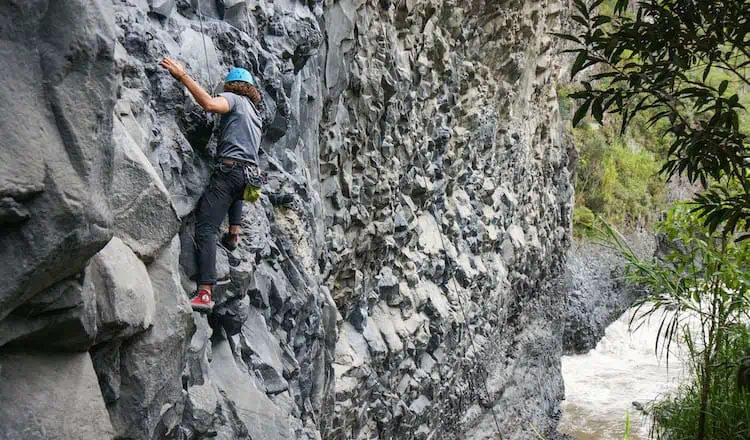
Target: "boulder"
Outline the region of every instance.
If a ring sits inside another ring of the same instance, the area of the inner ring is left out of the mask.
[[[139,145],[130,136],[119,118],[114,118],[113,135],[114,150],[113,167],[114,176],[110,193],[110,203],[116,220],[113,224],[115,235],[119,237],[140,257],[145,260],[151,260],[160,249],[170,242],[180,227],[180,220],[171,202],[169,193]]]
[[[216,341],[213,347],[213,358],[211,364],[211,375],[220,390],[234,405],[235,411],[253,439],[278,440],[293,439],[294,435],[290,432],[289,421],[290,415],[274,404],[257,385],[244,366],[238,363],[227,340]]]
[[[35,296],[0,322],[0,347],[7,344],[21,348],[50,349],[68,351],[87,351],[94,342],[97,330],[96,299],[94,289],[84,285],[83,276],[79,275],[59,282],[45,291]],[[90,280],[86,279],[85,284],[89,284]]]
[[[87,353],[50,353],[32,352],[28,353],[0,353],[0,401],[4,402],[0,407],[0,438],[8,440],[103,440],[112,439],[114,434],[90,358]]]
[[[182,418],[185,401],[182,386],[182,374],[185,363],[187,347],[195,327],[187,297],[181,289],[178,266],[179,250],[179,240],[175,236],[171,244],[160,253],[147,269],[155,293],[156,305],[152,328],[123,342],[119,350],[119,363],[108,363],[97,366],[99,378],[119,376],[119,398],[107,405],[113,425],[119,436],[129,438],[160,438],[175,428]]]
[[[0,132],[3,138],[0,154],[0,198],[2,205],[0,244],[0,276],[4,286],[0,295],[0,321],[28,299],[59,281],[80,272],[91,257],[109,241],[111,233],[108,229],[112,217],[105,196],[111,177],[111,122],[116,83],[113,66],[113,19],[111,2],[77,0],[54,2],[9,0],[0,3],[0,59],[0,75],[7,86],[0,89]]]
[[[131,250],[131,249],[115,236],[107,246],[95,256],[86,271],[86,277],[96,294],[98,332],[96,340],[97,343],[114,339],[126,339],[149,328],[152,324],[155,311],[155,301],[151,281],[145,266]]]

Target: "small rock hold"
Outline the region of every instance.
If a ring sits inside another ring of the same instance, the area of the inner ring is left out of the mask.
[[[431,402],[425,395],[421,395],[414,401],[413,401],[409,407],[410,411],[418,415],[422,415],[431,403]]]
[[[150,0],[151,11],[166,18],[170,17],[176,6],[176,0]]]
[[[392,306],[395,306],[401,303],[403,299],[400,294],[399,283],[398,279],[394,275],[392,269],[389,267],[383,267],[381,270],[379,275],[378,288],[381,297],[386,299],[387,303]]]
[[[30,216],[28,210],[20,203],[10,197],[3,197],[0,201],[0,225],[20,223],[26,221]]]

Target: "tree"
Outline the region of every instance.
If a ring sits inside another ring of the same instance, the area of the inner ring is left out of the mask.
[[[750,152],[744,118],[749,119],[737,88],[750,86],[750,80],[745,70],[750,64],[750,0],[642,0],[633,5],[627,0],[613,0],[610,12],[602,11],[603,0],[596,0],[588,5],[582,0],[574,0],[576,10],[571,19],[582,26],[576,34],[554,34],[573,43],[573,47],[565,51],[576,54],[571,70],[571,80],[589,67],[594,73],[580,82],[582,89],[570,95],[581,103],[573,118],[574,127],[589,113],[600,124],[607,113],[620,118],[623,133],[636,115],[647,114],[651,125],[666,121],[662,134],[670,140],[666,159],[661,171],[667,178],[677,175],[686,176],[692,183],[701,182],[706,191],[696,196],[693,207],[712,233],[720,227],[727,235],[737,231],[750,231]],[[750,234],[743,234],[738,239],[750,238]]]

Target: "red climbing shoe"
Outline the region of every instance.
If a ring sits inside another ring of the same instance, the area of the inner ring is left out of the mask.
[[[229,251],[234,251],[238,247],[239,239],[239,234],[225,233],[221,240],[222,245]]]
[[[191,306],[194,311],[205,312],[210,312],[213,308],[215,304],[211,299],[211,295],[210,291],[203,289],[197,291],[193,298],[191,300]]]

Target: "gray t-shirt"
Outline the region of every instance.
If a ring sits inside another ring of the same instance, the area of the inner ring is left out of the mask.
[[[258,148],[261,136],[261,118],[255,106],[248,98],[229,92],[219,94],[228,100],[231,112],[221,115],[219,123],[219,133],[217,151],[217,157],[229,158],[247,161],[258,164]]]

